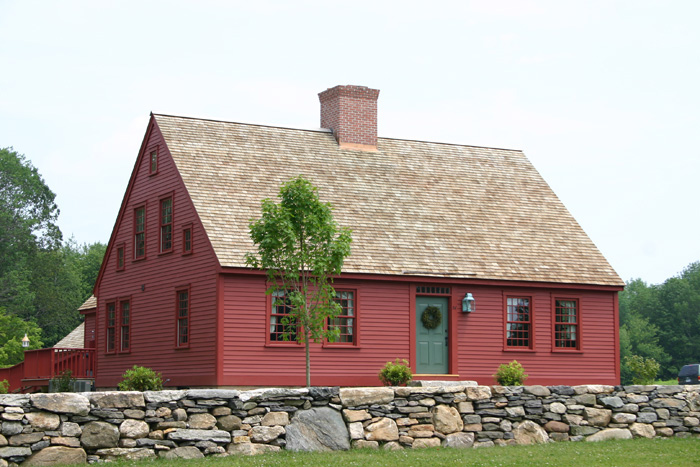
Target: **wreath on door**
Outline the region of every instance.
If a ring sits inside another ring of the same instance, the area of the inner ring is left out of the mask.
[[[439,308],[435,306],[429,306],[425,308],[422,314],[421,319],[423,326],[427,329],[435,329],[441,324],[442,320],[442,314]]]

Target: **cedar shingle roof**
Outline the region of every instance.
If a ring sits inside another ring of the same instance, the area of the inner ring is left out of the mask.
[[[262,198],[275,198],[282,182],[301,174],[318,187],[321,199],[332,203],[337,223],[353,230],[352,254],[345,261],[343,272],[454,277],[623,286],[623,282],[521,151],[394,139],[378,138],[378,153],[340,149],[331,133],[323,130],[302,130],[159,115],[154,116],[222,266],[245,267],[244,254],[254,249],[247,230],[250,219],[260,217]]]
[[[95,296],[91,295],[78,309],[78,311],[80,311],[92,309],[96,308],[97,304],[97,300]]]
[[[72,331],[66,336],[54,345],[54,348],[84,348],[84,323],[85,322],[81,323]]]

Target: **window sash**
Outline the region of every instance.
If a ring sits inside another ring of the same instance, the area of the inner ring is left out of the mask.
[[[125,256],[124,251],[124,246],[119,246],[117,249],[117,269],[119,270],[124,269],[125,264],[124,263]]]
[[[135,209],[134,220],[134,255],[135,259],[146,257],[145,256],[145,207],[140,207]]]
[[[578,337],[579,329],[578,301],[574,299],[555,299],[554,338],[554,347],[560,349],[578,349],[580,341]]]
[[[150,174],[153,174],[157,172],[158,166],[158,155],[157,150],[153,150],[150,154],[150,161],[149,170]]]
[[[270,317],[269,340],[272,342],[295,342],[297,337],[297,326],[293,319],[289,316],[290,312],[290,308],[289,301],[286,295],[285,291],[278,290],[273,293],[271,299],[271,310]]]
[[[110,353],[115,351],[115,337],[116,315],[116,307],[115,303],[108,303],[106,306],[106,352]]]
[[[172,250],[172,198],[167,198],[160,201],[160,224],[161,252],[163,252]]]
[[[189,290],[182,290],[177,292],[177,345],[180,347],[189,345]]]
[[[187,228],[183,230],[183,253],[190,253],[192,250],[192,230],[191,228]]]
[[[335,300],[341,307],[341,312],[337,317],[328,320],[328,325],[329,329],[338,328],[340,333],[337,341],[332,344],[345,344],[352,345],[356,344],[356,300],[354,291],[337,290]]]
[[[122,301],[120,304],[120,351],[128,351],[130,348],[130,301]]]
[[[524,297],[508,297],[506,308],[506,347],[513,348],[532,348],[532,325],[531,302],[530,298]]]

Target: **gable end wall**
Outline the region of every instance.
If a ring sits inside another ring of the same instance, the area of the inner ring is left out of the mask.
[[[216,282],[218,263],[188,194],[157,126],[154,122],[139,157],[116,224],[96,292],[98,299],[96,331],[97,337],[97,387],[113,387],[119,382],[124,371],[134,365],[146,366],[162,373],[169,386],[185,386],[212,385],[216,383]],[[126,353],[106,354],[105,327],[106,303],[124,298],[131,300],[131,350]],[[190,287],[190,347],[185,349],[176,349],[176,289]],[[173,197],[173,249],[171,253],[159,254],[160,223],[159,218],[159,200],[170,193]],[[146,259],[134,261],[133,215],[135,206],[146,205]],[[182,256],[182,228],[190,223],[193,231],[193,254]],[[150,149],[157,146],[159,151],[158,171],[156,175],[149,175],[148,158]],[[125,269],[117,272],[116,251],[119,245],[125,246]]]

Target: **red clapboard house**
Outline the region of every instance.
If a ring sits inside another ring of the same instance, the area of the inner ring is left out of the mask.
[[[344,311],[339,320],[341,340],[311,345],[312,385],[377,385],[379,368],[398,357],[408,359],[417,379],[472,380],[491,385],[499,364],[518,360],[530,376],[527,384],[619,383],[618,294],[624,283],[521,151],[377,137],[377,90],[356,86],[338,86],[320,93],[322,130],[305,130],[152,114],[113,231],[95,289],[97,303],[87,311],[86,337],[95,335],[97,388],[115,386],[126,369],[136,364],[159,370],[169,386],[304,385],[304,347],[282,339],[280,320],[286,311],[281,301],[265,294],[268,285],[264,273],[245,266],[244,255],[254,249],[248,230],[250,220],[260,216],[262,198],[275,198],[282,183],[300,174],[317,186],[322,200],[332,203],[337,224],[353,229],[352,251],[334,284]],[[427,307],[432,318],[426,328],[423,318]]]

